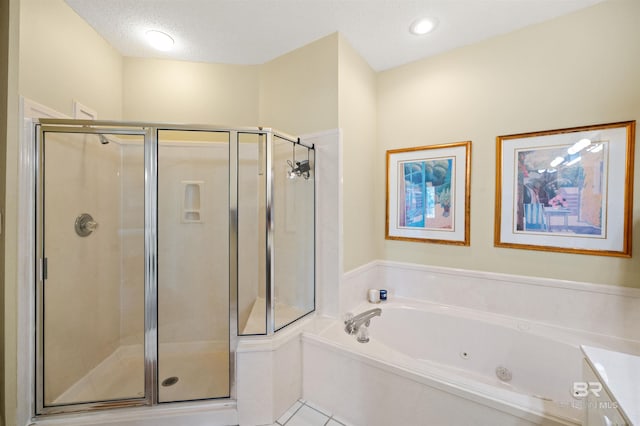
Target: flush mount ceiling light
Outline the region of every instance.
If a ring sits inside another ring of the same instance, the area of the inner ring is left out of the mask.
[[[419,36],[427,34],[433,31],[437,24],[437,20],[434,18],[421,18],[414,21],[411,25],[409,30],[411,34]]]
[[[158,50],[163,51],[167,51],[171,49],[174,45],[174,41],[172,37],[165,33],[157,30],[148,30],[146,34],[147,39],[152,46]]]

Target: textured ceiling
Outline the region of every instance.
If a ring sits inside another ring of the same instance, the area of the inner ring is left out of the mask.
[[[338,30],[375,70],[380,71],[469,44],[560,16],[597,3],[603,0],[65,0],[69,5],[119,51],[125,56],[166,58],[202,62],[236,64],[261,64]],[[169,52],[157,52],[147,45],[144,34],[148,29],[157,29],[169,33],[175,40],[175,48]],[[423,16],[435,17],[439,23],[434,33],[418,37],[410,34],[407,29],[415,19]]]

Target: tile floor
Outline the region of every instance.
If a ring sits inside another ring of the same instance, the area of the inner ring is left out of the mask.
[[[317,407],[307,401],[299,400],[282,415],[276,422],[269,426],[345,426],[345,424],[337,420],[330,414],[325,414]]]

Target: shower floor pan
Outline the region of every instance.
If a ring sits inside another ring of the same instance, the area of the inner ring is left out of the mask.
[[[159,402],[183,401],[227,397],[229,393],[229,357],[228,348],[225,343],[211,342],[160,343],[159,378]],[[71,386],[54,401],[54,405],[143,397],[144,380],[143,375],[144,362],[140,355],[142,351],[141,345],[126,345],[118,348],[87,374]],[[169,386],[161,386],[163,382]]]

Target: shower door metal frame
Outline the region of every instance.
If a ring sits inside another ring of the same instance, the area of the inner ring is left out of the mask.
[[[273,211],[274,198],[273,197],[274,172],[273,155],[273,135],[269,132],[266,137],[266,147],[265,151],[266,159],[266,202],[265,204],[266,244],[265,286],[266,334],[271,335],[275,333],[275,290],[274,286],[275,280],[275,262],[273,254],[274,240],[274,227],[275,221]]]
[[[194,403],[190,401],[159,403],[158,398],[158,385],[157,370],[158,355],[157,292],[158,286],[157,239],[158,155],[158,131],[164,130],[216,132],[229,134],[229,174],[229,312],[229,396],[195,401],[220,401],[235,399],[236,393],[235,368],[235,355],[237,344],[237,237],[238,233],[237,202],[237,171],[238,133],[270,134],[271,130],[259,128],[231,128],[211,126],[170,125],[159,123],[124,122],[60,119],[34,119],[35,139],[34,195],[36,208],[35,233],[35,307],[34,311],[36,328],[35,335],[35,374],[32,391],[34,396],[34,416],[104,410],[108,408],[150,406],[186,403]],[[43,324],[44,283],[46,279],[46,260],[44,256],[44,143],[44,132],[61,133],[128,135],[142,135],[144,139],[144,219],[145,263],[144,294],[145,317],[144,354],[145,396],[141,398],[133,398],[51,406],[44,406]]]
[[[149,204],[151,200],[149,192],[157,185],[157,174],[147,172],[156,170],[154,166],[149,164],[155,157],[153,144],[149,143],[150,138],[149,129],[122,128],[124,127],[108,128],[101,126],[83,127],[73,126],[75,120],[42,119],[36,122],[36,166],[35,170],[36,194],[36,231],[35,258],[37,263],[35,272],[36,282],[36,349],[35,402],[36,415],[41,415],[98,410],[117,407],[130,407],[150,405],[156,391],[153,387],[147,388],[154,383],[153,369],[148,368],[157,346],[148,344],[148,331],[158,334],[155,319],[148,315],[148,308],[152,302],[153,288],[152,281],[155,277],[155,262],[151,261],[151,253],[156,253],[156,243],[148,244],[154,237],[156,230],[151,226],[156,219]],[[46,262],[44,242],[45,215],[44,206],[44,174],[45,170],[44,141],[44,133],[60,133],[130,135],[144,136],[145,202],[145,278],[144,282],[145,294],[145,338],[144,353],[145,397],[49,406],[44,406],[44,288],[46,280]]]

